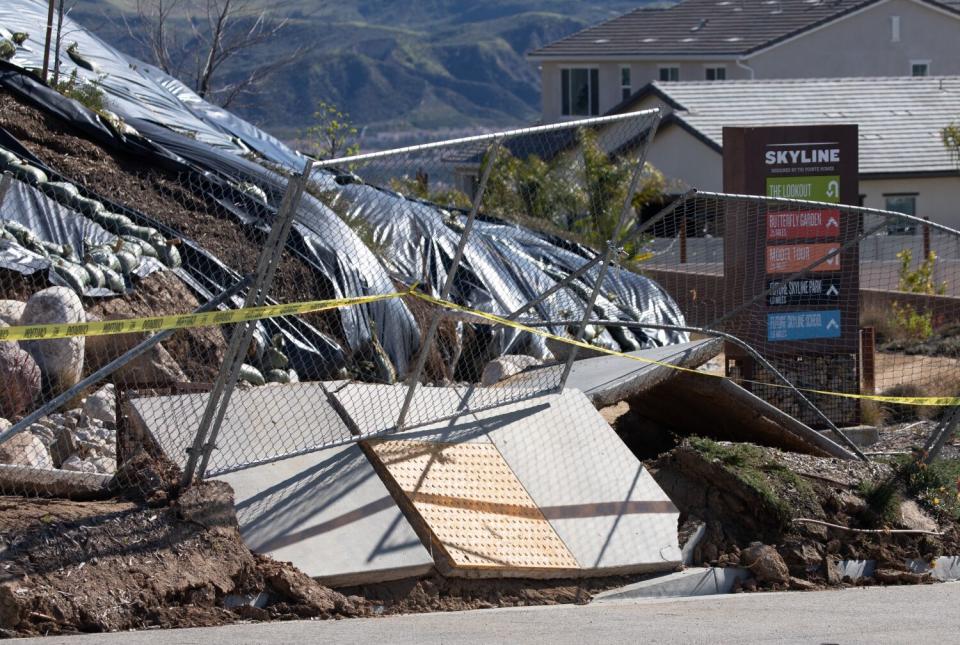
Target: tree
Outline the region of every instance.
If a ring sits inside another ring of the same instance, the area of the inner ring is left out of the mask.
[[[320,101],[314,114],[315,125],[308,128],[306,134],[310,140],[308,144],[319,159],[331,159],[340,156],[347,156],[359,154],[358,130],[349,122],[349,115],[339,109],[334,105]]]
[[[960,124],[954,123],[941,129],[941,137],[944,144],[952,156],[959,169],[960,169]]]
[[[271,4],[271,9],[256,9],[257,0],[136,0],[135,18],[123,17],[127,32],[156,66],[185,83],[202,98],[226,107],[257,86],[274,73],[302,58],[312,47],[302,46],[282,55],[268,57],[267,62],[244,66],[244,72],[230,82],[223,81],[225,65],[235,59],[253,60],[255,51],[270,45],[276,46],[280,35],[289,26],[290,16],[283,12],[291,3],[283,0]]]

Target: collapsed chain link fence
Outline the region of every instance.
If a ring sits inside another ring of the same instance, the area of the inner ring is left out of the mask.
[[[634,274],[607,271],[608,262],[623,249],[604,244],[632,226],[636,198],[650,173],[643,160],[660,115],[655,110],[639,113],[488,135],[308,165],[300,176],[250,163],[249,173],[171,172],[148,166],[80,176],[67,159],[39,159],[24,149],[4,150],[2,287],[7,325],[65,325],[153,316],[217,311],[213,324],[169,331],[82,336],[3,342],[4,418],[11,423],[0,437],[3,493],[65,492],[95,495],[111,486],[155,489],[159,481],[188,483],[194,474],[211,475],[524,399],[560,388],[577,349],[471,315],[449,312],[409,293],[411,289],[504,318],[571,319],[574,323],[549,326],[551,333],[623,351],[686,340],[683,332],[632,327],[604,330],[581,324],[594,310],[625,321],[683,321],[660,287]],[[301,303],[318,300],[321,310],[246,322],[229,313],[245,306]]]
[[[945,435],[956,410],[955,400],[960,393],[960,355],[957,351],[960,309],[960,231],[910,215],[849,206],[773,198],[690,192],[643,225],[640,230],[653,254],[642,271],[671,293],[691,325],[732,335],[744,345],[727,341],[722,359],[724,374],[782,410],[817,429],[860,425],[912,427],[928,439]],[[744,346],[756,351],[764,360],[758,360]]]

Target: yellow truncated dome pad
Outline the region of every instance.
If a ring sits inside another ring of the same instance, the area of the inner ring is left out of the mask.
[[[540,511],[496,447],[490,443],[440,443],[417,441],[370,441],[371,449],[420,516],[449,559],[451,566],[459,568],[506,569],[578,569],[580,565]]]

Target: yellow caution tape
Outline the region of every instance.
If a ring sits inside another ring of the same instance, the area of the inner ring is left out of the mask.
[[[0,327],[0,341],[45,340],[83,336],[98,336],[131,333],[156,332],[237,323],[290,315],[300,315],[377,302],[408,296],[451,310],[457,311],[548,339],[597,352],[693,374],[726,379],[725,375],[677,365],[602,347],[558,335],[492,314],[449,302],[417,290],[415,284],[405,291],[357,297],[312,301],[198,313],[70,324],[49,324]],[[741,382],[764,386],[798,390],[807,393],[905,405],[941,407],[960,405],[960,397],[911,397],[858,394],[794,387],[784,384],[737,379]]]
[[[83,336],[99,336],[130,333],[155,332],[237,323],[289,315],[300,315],[344,307],[365,304],[397,298],[410,292],[394,292],[394,293],[348,298],[312,301],[198,313],[68,324],[44,324],[6,327],[0,328],[0,341],[45,340]]]
[[[725,379],[730,378],[725,375],[682,366],[609,349],[555,334],[495,315],[455,304],[415,290],[410,295],[447,309],[458,311],[496,323],[566,344],[613,356],[623,357],[643,363],[657,365],[675,370],[699,375]],[[912,397],[856,394],[795,387],[780,383],[772,383],[738,378],[740,382],[800,391],[808,393],[906,405],[939,407],[960,405],[960,397]]]

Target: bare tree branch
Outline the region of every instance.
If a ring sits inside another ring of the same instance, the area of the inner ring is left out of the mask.
[[[267,10],[257,11],[252,0],[137,0],[133,17],[122,16],[126,31],[157,67],[181,80],[202,97],[225,106],[235,102],[240,96],[253,90],[271,75],[305,56],[314,47],[304,46],[246,70],[240,78],[227,83],[219,79],[226,64],[256,48],[275,42],[291,22],[291,17],[282,12],[293,4],[290,0],[282,0]]]

